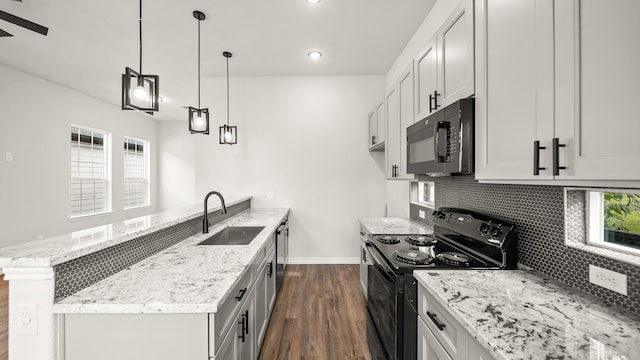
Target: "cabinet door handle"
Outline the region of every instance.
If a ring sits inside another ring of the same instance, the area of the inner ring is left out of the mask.
[[[246,325],[245,330],[245,334],[249,335],[249,310],[246,310],[245,313]]]
[[[440,323],[438,319],[437,320],[437,315],[428,311],[426,312],[428,316],[440,331],[443,331],[446,326],[445,325],[445,324]]]
[[[375,143],[376,136],[372,136],[371,139],[372,143],[371,141],[371,145],[374,145]]]
[[[273,272],[273,262],[271,261],[269,262],[269,266],[268,277],[271,278],[272,278]]]
[[[432,94],[429,94],[429,111],[430,113],[433,112],[434,108],[433,105],[433,101],[434,99]]]
[[[544,167],[540,167],[540,150],[544,150],[547,148],[545,147],[540,146],[540,141],[535,140],[537,141],[534,141],[534,159],[533,163],[534,163],[533,175],[539,175],[540,170],[546,170],[546,168]]]
[[[238,336],[242,341],[244,343],[246,339],[245,340],[245,335],[248,334],[248,310],[243,314],[241,315],[242,319],[238,324],[241,325],[241,334]]]
[[[559,148],[567,146],[564,144],[560,144],[559,142],[559,138],[553,138],[552,142],[553,158],[553,175],[555,176],[559,175],[559,171],[561,170],[565,170],[567,168],[564,166],[560,166],[559,163]]]
[[[238,301],[241,301],[245,294],[247,290],[247,288],[245,288],[240,290],[238,296],[237,296],[234,298]]]
[[[433,97],[434,105],[433,109],[436,110],[441,106],[439,105],[438,104],[438,96],[440,96],[440,94],[438,94],[437,89],[434,93]]]

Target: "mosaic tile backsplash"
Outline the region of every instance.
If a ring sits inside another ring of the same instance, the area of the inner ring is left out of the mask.
[[[127,268],[184,240],[202,231],[202,217],[197,218],[175,225],[87,255],[58,265],[54,266],[55,280],[55,301],[58,301],[114,274]],[[251,202],[247,200],[237,204],[227,207],[227,215],[221,215],[219,211],[210,212],[208,217],[210,225],[212,225],[252,207]]]
[[[640,267],[564,246],[564,188],[560,186],[547,186],[504,184],[480,184],[471,176],[455,176],[436,180],[436,207],[457,207],[467,209],[497,217],[512,223],[518,227],[518,255],[520,263],[565,283],[602,299],[608,304],[640,314]],[[628,281],[628,297],[589,283],[588,278],[588,264],[590,264],[626,274]],[[570,214],[570,221],[579,221],[585,214]],[[567,201],[585,201],[579,197],[570,197]]]

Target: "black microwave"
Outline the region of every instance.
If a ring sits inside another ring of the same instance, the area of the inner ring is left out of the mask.
[[[432,176],[447,176],[453,174],[468,174],[473,173],[474,157],[474,98],[460,100],[430,115],[407,128],[407,172],[414,174],[424,174]]]

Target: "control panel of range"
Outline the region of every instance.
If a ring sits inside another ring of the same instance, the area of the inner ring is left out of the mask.
[[[464,210],[452,208],[441,208],[434,211],[432,215],[435,224],[445,229],[451,230],[469,237],[497,247],[502,247],[506,245],[505,243],[512,235],[515,230],[515,226],[497,219],[484,215]]]

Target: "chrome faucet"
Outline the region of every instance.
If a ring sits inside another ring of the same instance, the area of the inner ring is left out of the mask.
[[[212,195],[214,194],[218,196],[221,202],[221,214],[224,214],[223,215],[227,213],[225,202],[223,197],[219,192],[215,191],[211,191],[205,196],[204,200],[204,204],[203,225],[203,234],[205,234],[209,232],[208,230],[209,226],[208,217],[208,198]]]

